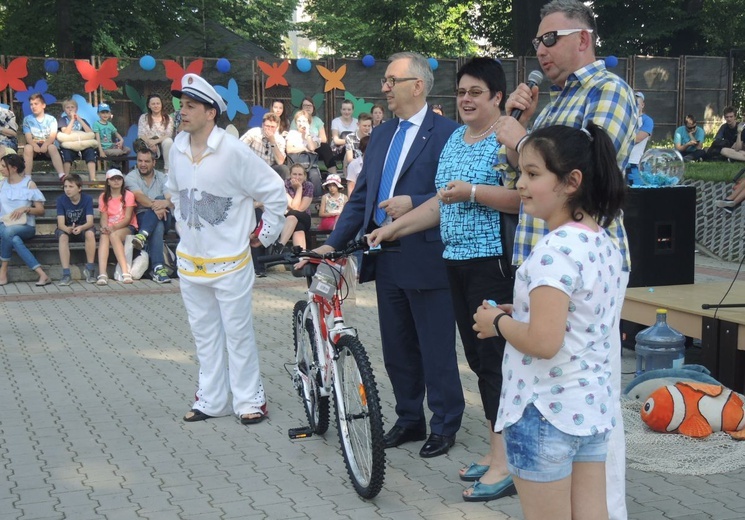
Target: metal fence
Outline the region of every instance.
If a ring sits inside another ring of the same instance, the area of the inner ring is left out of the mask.
[[[703,57],[685,56],[677,58],[633,56],[619,59],[617,65],[610,69],[628,82],[633,88],[645,92],[647,112],[655,121],[654,140],[670,139],[686,114],[692,113],[709,133],[716,131],[722,121],[722,109],[733,101],[733,61],[732,57]],[[202,74],[211,83],[225,86],[232,77],[237,84],[240,98],[256,113],[255,107],[267,107],[272,99],[281,99],[292,112],[298,107],[292,103],[292,89],[309,96],[324,92],[323,103],[316,114],[328,124],[339,114],[339,108],[346,95],[385,106],[379,80],[384,74],[387,63],[381,60],[368,67],[357,59],[328,59],[312,61],[310,72],[300,72],[294,59],[284,76],[290,86],[265,87],[266,77],[254,60],[231,59],[231,68],[228,74],[218,72],[215,58],[182,57],[177,60],[184,69],[196,59],[204,59]],[[118,89],[111,91],[99,88],[87,95],[84,90],[85,83],[72,60],[56,59],[60,69],[54,73],[47,71],[46,62],[52,58],[28,58],[28,74],[23,80],[28,87],[46,87],[46,91],[58,101],[47,106],[47,112],[55,116],[61,113],[61,101],[73,94],[80,94],[93,106],[104,100],[111,104],[115,123],[123,135],[136,122],[143,110],[132,98],[146,98],[149,94],[157,93],[163,96],[166,112],[173,112],[170,93],[171,86],[162,61],[158,59],[153,70],[144,72],[137,59],[119,58],[119,73],[115,79]],[[429,96],[430,103],[442,105],[446,116],[458,119],[455,95],[457,69],[468,59],[440,59],[435,70],[435,85]],[[540,69],[536,57],[521,57],[501,60],[507,79],[508,93],[533,70]],[[335,72],[346,65],[346,72],[342,80],[346,90],[335,89],[324,93],[325,79],[316,71],[317,64]],[[21,104],[9,86],[0,92],[0,102],[10,106],[20,122],[23,116]],[[242,133],[247,127],[252,114],[237,113],[231,121],[224,115],[220,126],[232,124]],[[539,108],[549,100],[549,86],[545,81],[541,88]],[[0,66],[7,67],[16,56],[0,56]],[[92,57],[90,61],[98,68],[107,57]]]

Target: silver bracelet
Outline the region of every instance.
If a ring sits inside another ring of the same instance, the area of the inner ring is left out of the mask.
[[[476,202],[476,189],[477,185],[473,184],[471,186],[470,199],[471,204]]]

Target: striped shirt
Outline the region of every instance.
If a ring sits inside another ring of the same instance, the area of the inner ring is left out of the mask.
[[[623,172],[633,145],[637,127],[638,114],[633,92],[626,82],[606,69],[604,61],[598,60],[569,75],[563,88],[551,86],[551,101],[536,118],[532,128],[536,129],[556,125],[563,125],[581,128],[590,120],[605,130],[613,142],[616,149],[619,168]],[[548,230],[544,222],[525,213],[521,204],[520,213],[520,221],[517,227],[513,255],[513,264],[517,266],[521,265],[540,238],[547,234]],[[605,229],[623,256],[623,271],[630,271],[630,258],[627,238],[621,215]],[[513,172],[504,172],[508,175]]]

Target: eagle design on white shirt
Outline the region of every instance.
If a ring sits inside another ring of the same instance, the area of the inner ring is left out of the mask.
[[[179,207],[180,219],[186,222],[189,228],[200,230],[203,226],[201,219],[213,226],[219,225],[226,220],[228,212],[232,205],[232,198],[217,196],[201,190],[199,201],[195,199],[194,194],[197,190],[196,188],[179,190],[179,199],[180,203]]]

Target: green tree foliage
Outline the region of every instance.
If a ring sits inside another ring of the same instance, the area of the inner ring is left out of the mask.
[[[312,17],[311,21],[298,24],[300,31],[307,36],[333,49],[337,55],[348,57],[361,56],[368,53],[378,57],[384,57],[402,50],[417,51],[427,55],[442,57],[454,57],[472,54],[478,49],[472,38],[471,16],[476,2],[451,0],[382,0],[374,2],[346,2],[341,4],[334,0],[309,0],[305,6],[305,12]]]
[[[186,0],[24,0],[4,0],[4,5],[0,7],[0,54],[14,55],[88,58],[92,55],[117,56],[138,56],[152,51],[176,36],[203,28],[206,21],[214,21],[249,39],[274,54],[283,54],[283,37],[292,27],[291,18],[298,0]]]

